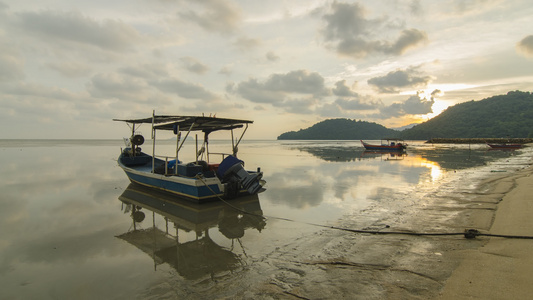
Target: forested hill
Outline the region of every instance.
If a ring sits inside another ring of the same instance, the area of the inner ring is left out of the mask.
[[[503,95],[495,96],[478,101],[471,101],[455,105],[448,108],[438,116],[424,123],[418,125],[408,130],[403,131],[401,135],[403,139],[424,140],[432,138],[478,138],[505,137],[520,138],[533,137],[533,94],[527,92],[513,91]]]
[[[318,123],[306,129],[301,129],[297,132],[293,131],[284,133],[277,137],[278,140],[346,140],[369,139],[380,139],[384,137],[394,137],[398,136],[399,132],[385,127],[379,124],[363,121],[358,121],[346,119],[329,119]]]
[[[504,137],[519,138],[533,137],[533,96],[530,92],[512,91],[504,95],[495,96],[478,101],[471,101],[455,105],[448,108],[438,116],[424,123],[403,131],[396,131],[375,123],[345,119],[331,119],[320,122],[308,128],[284,133],[279,136],[278,140],[340,140],[379,139],[389,137],[397,137],[414,140],[427,140],[431,138],[500,138]]]

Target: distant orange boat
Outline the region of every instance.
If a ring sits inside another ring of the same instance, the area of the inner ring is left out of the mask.
[[[522,144],[509,144],[505,143],[501,144],[491,144],[487,143],[488,146],[493,149],[518,149],[522,148]]]
[[[366,150],[375,150],[396,151],[404,151],[406,148],[407,144],[402,142],[404,141],[400,139],[394,139],[390,138],[388,139],[383,139],[381,140],[381,144],[377,145],[370,144],[366,143],[362,140],[360,140]],[[382,142],[386,140],[386,143]]]

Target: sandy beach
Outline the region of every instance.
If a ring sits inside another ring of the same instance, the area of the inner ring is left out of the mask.
[[[494,237],[478,237],[489,240],[485,245],[477,249],[462,250],[452,254],[459,259],[460,263],[446,283],[438,299],[530,299],[533,294],[533,239],[518,239]],[[533,236],[533,175],[533,168],[529,167],[497,181],[495,188],[490,194],[504,193],[498,206],[492,224],[488,233],[493,234],[506,235]]]

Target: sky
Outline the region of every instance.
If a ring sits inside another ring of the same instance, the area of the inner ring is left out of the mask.
[[[426,121],[453,105],[518,90],[532,92],[533,85],[533,4],[523,0],[384,0],[362,1],[278,0],[263,1],[239,0],[93,0],[0,0],[0,139],[122,138],[130,133],[128,127],[112,118],[149,118],[153,113],[167,115],[213,115],[224,118],[241,118],[255,121],[246,134],[248,139],[274,139],[284,132],[303,129],[326,119],[345,118],[374,122],[393,128]]]

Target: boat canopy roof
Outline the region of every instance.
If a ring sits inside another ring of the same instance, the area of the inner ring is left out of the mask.
[[[198,116],[184,116],[160,115],[142,119],[112,119],[115,121],[121,121],[134,124],[149,123],[159,124],[154,126],[154,129],[162,130],[183,131],[201,131],[207,133],[220,130],[229,130],[237,128],[242,128],[244,124],[254,123],[253,121],[212,117]]]

